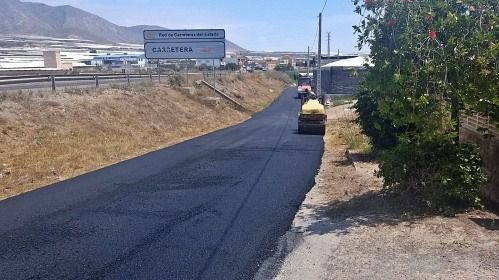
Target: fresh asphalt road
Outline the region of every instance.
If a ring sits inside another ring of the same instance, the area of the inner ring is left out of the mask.
[[[244,123],[222,130],[161,150],[0,202],[0,279],[251,279],[265,258],[271,256],[279,238],[287,231],[298,208],[312,184],[323,153],[323,138],[317,135],[298,135],[296,131],[299,106],[294,89],[288,89],[268,108]]]

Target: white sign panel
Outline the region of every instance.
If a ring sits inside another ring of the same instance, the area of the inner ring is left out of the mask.
[[[225,41],[193,41],[191,42],[146,42],[144,46],[145,56],[148,59],[217,59],[221,59],[225,57]]]
[[[188,41],[192,40],[196,41],[198,40],[219,41],[223,41],[225,38],[225,29],[194,29],[192,30],[145,30],[143,35],[146,42],[153,41]]]

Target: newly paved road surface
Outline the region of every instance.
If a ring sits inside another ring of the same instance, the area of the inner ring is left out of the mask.
[[[0,279],[251,279],[264,259],[271,255],[279,238],[289,228],[297,209],[311,186],[323,152],[322,136],[296,134],[297,116],[299,105],[294,89],[288,89],[268,108],[244,123],[199,138],[26,194],[0,202]]]

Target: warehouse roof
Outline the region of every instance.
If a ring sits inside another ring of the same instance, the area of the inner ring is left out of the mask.
[[[329,63],[321,67],[323,68],[338,67],[349,67],[360,68],[364,68],[366,63],[370,65],[372,65],[369,58],[367,57],[361,56],[360,56],[352,58],[339,60],[334,62]]]

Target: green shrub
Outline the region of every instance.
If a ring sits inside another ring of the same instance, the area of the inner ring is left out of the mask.
[[[295,71],[295,68],[290,64],[279,64],[273,69],[276,71],[286,72]]]
[[[370,138],[374,151],[383,151],[394,147],[398,144],[397,135],[398,134],[405,131],[405,129],[396,127],[391,120],[382,117],[379,111],[375,92],[364,88],[357,93],[357,101],[354,107],[356,110],[358,116],[356,122],[361,126],[362,132]]]
[[[241,68],[241,66],[235,63],[229,63],[223,67],[223,70],[236,71],[240,70]],[[221,69],[222,71],[222,66]]]
[[[272,71],[269,71],[265,72],[265,75],[270,78],[273,79],[284,82],[284,83],[288,84],[292,82],[292,80],[290,76],[285,73],[281,72]]]
[[[399,144],[393,149],[382,153],[380,157],[380,169],[378,176],[383,177],[385,186],[388,190],[400,193],[410,193],[419,201],[434,210],[445,213],[450,213],[470,207],[481,207],[479,188],[486,182],[486,178],[481,168],[481,160],[476,146],[469,144],[456,144],[449,140],[440,139],[418,144],[404,142]]]

